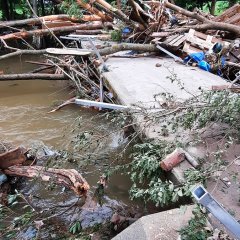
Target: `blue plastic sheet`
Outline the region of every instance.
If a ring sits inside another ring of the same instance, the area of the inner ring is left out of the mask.
[[[211,70],[210,64],[203,60],[202,60],[198,62],[198,66],[199,68],[204,70],[210,72]]]
[[[196,53],[193,53],[187,56],[184,60],[185,64],[186,63],[190,60],[193,60],[198,63],[198,62],[203,60],[205,59],[205,55],[204,52],[200,52]]]

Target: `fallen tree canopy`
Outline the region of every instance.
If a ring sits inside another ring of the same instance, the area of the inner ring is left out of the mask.
[[[74,191],[77,195],[81,196],[86,194],[90,187],[86,180],[84,179],[80,173],[79,173],[74,169],[58,169],[48,168],[40,166],[12,166],[2,171],[4,174],[12,176],[18,176],[30,178],[39,178],[43,181],[45,181],[50,182],[50,181],[54,182],[58,184],[61,184]]]

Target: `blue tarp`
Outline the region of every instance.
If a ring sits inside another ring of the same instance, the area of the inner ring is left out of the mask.
[[[184,59],[184,63],[186,63],[190,61],[191,60],[192,60],[197,63],[198,63],[198,67],[206,71],[210,72],[211,70],[210,64],[206,61],[205,60],[205,53],[203,52],[199,52],[197,53],[193,53],[189,55]],[[225,64],[225,58],[223,57],[221,57],[221,62],[222,68]],[[220,74],[221,76],[221,71],[219,68],[217,72],[219,76]]]

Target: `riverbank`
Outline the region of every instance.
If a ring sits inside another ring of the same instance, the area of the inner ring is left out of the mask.
[[[224,79],[205,71],[178,63],[168,58],[164,57],[138,58],[134,59],[124,58],[112,58],[110,57],[107,62],[109,72],[103,73],[106,84],[109,87],[121,104],[129,106],[140,106],[143,112],[133,113],[133,118],[135,122],[134,127],[144,141],[154,140],[153,141],[181,142],[188,145],[185,149],[196,159],[210,159],[207,156],[215,154],[219,147],[223,147],[226,143],[225,139],[220,138],[216,139],[215,135],[218,135],[219,127],[214,126],[205,130],[206,132],[202,139],[203,142],[193,145],[189,144],[194,138],[194,134],[188,131],[184,131],[165,135],[161,134],[164,123],[152,121],[147,127],[144,121],[146,114],[153,114],[161,108],[165,108],[161,104],[167,106],[166,99],[162,93],[171,95],[171,101],[178,102],[184,102],[197,96],[204,91],[212,90],[213,86],[217,86],[226,85],[227,83]],[[239,194],[235,192],[239,185],[238,169],[239,167],[235,162],[236,158],[240,153],[239,146],[236,142],[225,151],[223,149],[223,155],[221,156],[231,167],[225,169],[221,166],[217,172],[212,171],[212,177],[206,180],[207,190],[229,211],[233,212],[236,219],[240,219],[238,202]],[[175,230],[170,217],[167,221],[169,228],[162,229],[160,223],[158,228],[139,228],[139,234],[145,239],[151,239],[161,234],[166,235],[170,228],[173,233],[181,229]],[[184,161],[172,169],[170,179],[175,179],[175,183],[185,183],[184,176],[186,171],[194,167],[188,162]],[[134,226],[121,234],[115,239],[123,239],[126,233],[129,237],[134,235]],[[209,218],[214,228],[227,230],[212,217]],[[145,217],[137,223],[142,221],[143,225],[147,223]],[[202,169],[206,168],[207,164],[203,164]],[[162,214],[158,213],[159,218],[161,220]],[[211,162],[215,161],[210,156]],[[228,182],[228,186],[226,189],[226,181]],[[184,227],[185,222],[180,228]],[[150,233],[151,238],[147,237]]]

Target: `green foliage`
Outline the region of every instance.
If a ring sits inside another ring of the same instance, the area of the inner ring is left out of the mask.
[[[111,31],[111,38],[113,41],[120,42],[122,39],[122,35],[120,30],[115,30]]]
[[[131,169],[131,179],[133,182],[137,182],[142,183],[147,179],[151,180],[153,178],[157,179],[162,173],[161,169],[159,164],[161,159],[166,155],[170,153],[174,148],[174,144],[168,144],[168,143],[164,141],[160,141],[155,143],[153,142],[148,142],[140,144],[136,144],[134,147],[134,151],[132,155],[133,156],[133,160],[130,165]]]
[[[15,217],[13,221],[14,227],[24,226],[25,225],[31,222],[31,219],[34,213],[33,211],[27,211],[27,212],[18,217]]]
[[[60,8],[60,10],[66,13],[71,16],[74,16],[78,18],[82,18],[83,14],[83,13],[79,6],[75,0],[65,0],[61,3]]]
[[[163,141],[160,141],[156,143],[151,143],[136,144],[134,147],[133,160],[130,165],[130,169],[129,173],[133,182],[133,184],[130,190],[130,195],[132,199],[137,198],[142,198],[145,202],[150,201],[154,202],[158,206],[162,206],[172,201],[173,195],[175,192],[174,185],[169,181],[163,181],[159,178],[163,175],[160,166],[160,160],[165,156],[174,150],[176,146]],[[145,189],[144,186],[148,186]]]
[[[229,7],[229,1],[217,1],[216,4],[215,11],[215,15],[219,15]],[[203,7],[203,11],[207,13],[209,13],[209,6],[210,2],[207,2]]]
[[[209,237],[212,236],[212,232],[208,230],[208,229],[206,226],[207,222],[206,213],[204,213],[202,209],[198,206],[193,210],[193,217],[189,220],[188,225],[180,230],[181,238],[183,240],[205,240]]]
[[[73,234],[79,233],[82,229],[81,227],[81,223],[78,221],[77,221],[69,228],[69,232]]]

